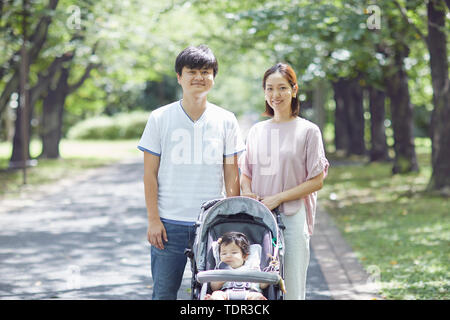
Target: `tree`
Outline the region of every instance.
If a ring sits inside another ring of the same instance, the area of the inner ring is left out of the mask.
[[[389,160],[388,149],[386,138],[385,127],[385,100],[386,96],[384,91],[379,89],[374,86],[369,86],[368,90],[369,94],[369,108],[371,116],[371,127],[370,125],[371,133],[371,146],[369,154],[370,160],[371,162],[376,161],[384,161]]]
[[[363,106],[363,89],[360,84],[365,66],[364,62],[370,58],[366,45],[362,45],[365,31],[362,27],[365,17],[353,1],[338,1],[333,3],[302,1],[247,1],[242,9],[235,1],[208,4],[214,7],[218,15],[228,17],[231,37],[224,41],[240,48],[255,47],[268,56],[272,63],[279,61],[286,61],[297,71],[301,90],[317,92],[320,85],[326,80],[334,83],[336,105],[335,122],[335,138],[337,149],[344,148],[347,154],[365,154]],[[312,118],[316,121],[320,118],[321,108],[314,108]],[[203,10],[208,6],[204,1],[198,0]],[[321,96],[314,94],[314,100],[321,100]],[[314,106],[323,105],[313,100]],[[335,92],[342,88],[343,92]]]
[[[38,57],[47,39],[48,31],[50,25],[52,21],[52,13],[56,8],[59,1],[57,0],[50,0],[47,6],[42,11],[43,13],[39,14],[40,18],[36,24],[30,23],[34,32],[28,37],[29,41],[28,48],[29,48],[28,53],[29,65],[33,64]],[[2,66],[0,76],[1,74],[0,81],[6,73],[12,73],[12,76],[6,84],[0,96],[0,116],[6,107],[12,93],[18,91],[19,81],[19,77],[20,53],[20,49],[17,49],[11,56]],[[16,8],[11,8],[11,12],[17,10]],[[18,17],[13,12],[12,17]]]
[[[334,94],[336,104],[335,115],[335,140],[336,150],[344,150],[347,156],[353,154],[360,155],[364,155],[366,151],[364,137],[363,97],[363,89],[359,83],[360,79],[356,78],[351,79],[339,78],[337,81],[333,82]]]
[[[448,66],[446,23],[446,9],[450,8],[450,0],[429,0],[427,4],[427,24],[428,34],[424,35],[415,21],[407,15],[414,7],[404,7],[396,0],[394,2],[405,21],[414,31],[427,45],[430,57],[430,64],[433,92],[433,109],[431,121],[430,134],[432,142],[432,174],[428,186],[428,190],[444,190],[450,188],[450,128],[448,124],[450,121],[450,84]],[[416,7],[420,6],[419,2]]]
[[[13,151],[11,157],[10,162],[13,167],[19,167],[18,163],[21,163],[26,160],[30,159],[29,149],[30,137],[30,131],[29,120],[33,110],[27,104],[26,108],[17,108],[17,112],[15,128],[15,132],[13,140]],[[29,43],[25,43],[21,50],[26,50],[26,53],[21,55],[27,57],[26,65],[26,69],[22,70],[22,74],[26,70],[22,76],[28,79],[29,66],[33,64],[38,57],[46,40],[49,26],[52,20],[51,12],[55,10],[58,3],[58,0],[51,0],[45,9],[48,13],[42,16],[37,23],[35,31],[30,37],[24,37],[29,40]],[[20,52],[16,51],[8,61],[8,65],[11,67],[12,75],[10,79],[5,86],[0,97],[0,114],[2,114],[12,93],[19,91],[19,85],[21,73],[20,64],[21,60],[15,61]],[[28,20],[22,29],[28,29],[29,25]],[[22,94],[28,94],[28,89],[24,89],[27,91],[21,90]],[[27,121],[22,121],[24,116]],[[26,159],[23,158],[25,155]]]
[[[432,190],[450,189],[450,125],[450,86],[449,71],[447,52],[447,39],[445,31],[445,17],[446,13],[444,1],[430,1],[427,6],[428,18],[428,33],[427,42],[430,53],[430,66],[432,79],[433,93],[433,102],[434,106],[431,123],[432,155],[432,169],[433,169],[428,188]],[[448,7],[450,2],[447,0]]]
[[[408,56],[410,52],[410,44],[417,40],[409,26],[405,24],[398,12],[393,9],[392,4],[386,1],[383,5],[385,9],[385,22],[387,27],[382,28],[379,39],[376,45],[377,52],[383,56],[384,64],[382,67],[383,79],[390,104],[391,117],[394,135],[394,149],[395,153],[394,164],[392,170],[393,173],[406,173],[419,170],[415,150],[413,128],[413,105],[411,104],[410,95],[408,84],[408,75],[405,69],[405,60]]]
[[[408,56],[409,48],[405,45],[400,44],[392,51],[384,51],[393,62],[384,68],[384,73],[386,85],[386,91],[390,101],[391,116],[394,134],[394,146],[395,154],[394,165],[392,169],[392,173],[405,173],[413,171],[418,171],[418,167],[414,144],[413,125],[413,107],[410,101],[410,95],[408,85],[408,77],[404,67],[404,59]]]
[[[43,149],[40,158],[50,158],[52,159],[59,158],[59,144],[62,137],[62,131],[64,107],[67,96],[76,91],[90,75],[91,71],[99,65],[97,64],[89,63],[80,79],[75,84],[69,84],[69,79],[71,68],[73,67],[72,60],[75,55],[75,52],[69,52],[64,55],[68,57],[67,61],[61,66],[59,72],[55,73],[43,101],[42,134],[42,141]],[[95,47],[93,50],[93,54],[95,54]]]

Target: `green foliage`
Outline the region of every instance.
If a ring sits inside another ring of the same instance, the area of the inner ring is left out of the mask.
[[[142,111],[135,111],[130,113],[118,113],[111,117],[105,116],[99,116],[87,119],[78,123],[71,128],[68,133],[68,139],[80,139],[89,140],[93,139],[108,140],[129,139],[138,138],[141,136],[147,121],[149,113]]]
[[[219,73],[209,97],[212,102],[240,114],[252,111],[259,113],[264,104],[260,83],[264,71],[279,60],[290,63],[297,73],[300,85],[300,93],[304,95],[313,89],[318,78],[333,80],[337,77],[353,76],[357,73],[363,74],[364,83],[382,87],[383,68],[391,64],[391,58],[386,53],[397,45],[406,43],[412,51],[404,63],[410,79],[411,102],[415,105],[417,133],[422,136],[428,134],[429,113],[432,109],[432,92],[427,47],[415,30],[406,23],[396,5],[389,0],[369,1],[344,0],[332,1],[280,0],[219,1],[199,0],[149,1],[141,0],[119,1],[60,0],[52,18],[47,40],[39,57],[31,67],[30,81],[32,86],[38,82],[37,74],[46,70],[54,59],[68,51],[75,50],[75,56],[72,62],[69,84],[74,84],[83,74],[90,61],[100,64],[80,88],[66,98],[63,132],[80,120],[100,114],[112,115],[137,109],[150,110],[179,98],[180,92],[173,67],[176,55],[186,46],[206,43],[213,49],[219,61]],[[0,58],[0,93],[12,71],[6,63],[20,47],[20,2],[8,1],[3,4],[0,23],[0,45],[3,54]],[[398,0],[411,21],[423,34],[427,34],[426,7],[421,0],[410,1]],[[381,30],[369,30],[366,23],[370,15],[366,10],[373,3],[381,8]],[[31,1],[30,32],[44,14],[47,1]],[[80,9],[80,28],[74,28],[73,7]],[[332,113],[332,95],[328,95],[325,103],[328,113]],[[41,111],[38,101],[35,115],[39,119]]]
[[[339,160],[333,161],[323,188],[319,193],[319,198],[328,212],[332,215],[340,230],[355,252],[363,266],[368,269],[372,266],[376,266],[381,270],[379,283],[382,296],[387,299],[449,299],[450,282],[448,276],[450,271],[448,262],[450,258],[450,218],[448,214],[450,206],[449,199],[429,194],[425,191],[431,172],[430,162],[431,144],[430,139],[416,139],[420,172],[403,175],[392,175],[390,163],[375,163],[355,166],[339,165]]]

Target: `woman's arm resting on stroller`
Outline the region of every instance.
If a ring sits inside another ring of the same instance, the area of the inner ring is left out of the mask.
[[[277,207],[281,204],[288,201],[297,200],[302,198],[308,195],[321,189],[323,185],[324,174],[323,172],[311,179],[306,181],[295,187],[274,195],[266,197],[262,199],[262,203],[272,210]]]
[[[148,223],[147,238],[150,244],[159,249],[164,249],[163,240],[167,242],[167,236],[166,231],[160,219],[158,209],[158,202],[157,198],[158,194],[158,187],[157,178],[160,160],[160,157],[146,152],[144,152],[144,182],[145,196],[148,218]]]

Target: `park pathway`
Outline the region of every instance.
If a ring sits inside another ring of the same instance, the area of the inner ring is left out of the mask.
[[[126,160],[113,165],[91,170],[76,178],[62,181],[33,192],[25,198],[0,200],[0,299],[97,299],[108,300],[151,299],[152,283],[150,270],[149,245],[146,239],[146,214],[142,180],[143,170],[141,157]],[[313,249],[307,282],[307,299],[331,299],[331,295]],[[189,290],[191,274],[188,263],[179,295],[179,299],[189,299]]]

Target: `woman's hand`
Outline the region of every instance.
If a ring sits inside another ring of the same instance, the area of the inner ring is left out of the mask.
[[[266,197],[261,200],[262,203],[270,210],[272,210],[279,206],[282,202],[281,197],[277,194],[275,195]]]

